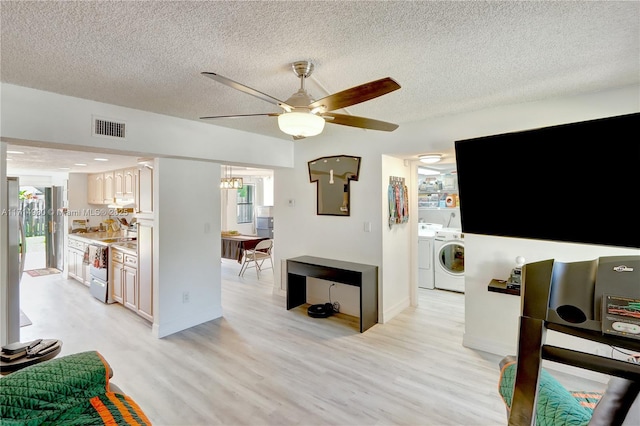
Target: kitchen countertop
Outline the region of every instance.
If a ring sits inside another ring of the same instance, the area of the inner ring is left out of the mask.
[[[108,246],[117,243],[130,243],[133,241],[118,241],[118,239],[123,238],[135,238],[127,235],[127,231],[103,231],[101,232],[92,232],[78,233],[68,234],[68,237],[80,240],[88,243],[95,244],[104,245]]]
[[[119,250],[124,251],[130,254],[137,255],[137,242],[135,241],[128,241],[126,242],[122,242],[114,243],[110,244],[111,247]]]

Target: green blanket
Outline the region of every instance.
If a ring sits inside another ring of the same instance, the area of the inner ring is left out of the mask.
[[[537,426],[586,426],[592,417],[593,409],[603,394],[596,392],[568,391],[549,373],[542,368],[539,378],[538,395],[535,417]],[[506,405],[510,409],[515,382],[516,370],[516,362],[510,362],[503,367],[499,384],[499,392]]]
[[[108,391],[108,364],[98,352],[90,351],[54,359],[19,370],[0,379],[0,426],[26,425],[105,425],[151,425],[149,421],[134,401],[127,396]]]

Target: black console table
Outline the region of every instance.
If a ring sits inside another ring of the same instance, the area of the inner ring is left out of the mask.
[[[287,260],[287,310],[291,309],[306,303],[306,278],[309,277],[326,280],[359,287],[360,291],[360,332],[362,333],[377,323],[378,317],[378,267],[376,266],[329,259],[310,256],[301,256]]]

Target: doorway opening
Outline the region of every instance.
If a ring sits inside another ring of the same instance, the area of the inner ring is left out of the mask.
[[[52,268],[62,271],[64,267],[63,240],[63,220],[59,210],[63,203],[62,196],[62,188],[57,186],[47,187],[21,186],[19,193],[19,200],[24,236],[22,243],[22,252],[24,256],[24,271],[41,270]]]
[[[43,213],[46,211],[44,192],[44,188],[29,186],[20,186],[19,195],[19,209],[22,213],[23,226],[25,239],[22,243],[22,252],[25,257],[24,266],[24,271],[46,268],[46,219]]]

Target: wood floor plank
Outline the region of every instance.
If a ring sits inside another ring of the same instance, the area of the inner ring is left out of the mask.
[[[454,425],[506,425],[505,411],[497,390],[499,356],[472,350],[461,346],[464,327],[464,295],[444,291],[419,289],[419,307],[409,307],[386,324],[378,324],[364,333],[358,333],[358,319],[340,314],[323,320],[309,317],[304,306],[287,312],[284,298],[273,294],[273,272],[267,269],[257,280],[254,270],[238,278],[239,263],[222,261],[222,297],[223,317],[161,339],[152,338],[149,323],[120,305],[105,305],[93,298],[82,284],[56,276],[24,277],[21,287],[21,307],[34,324],[21,328],[21,340],[56,338],[63,340],[62,355],[97,349],[113,367],[113,381],[137,402],[155,425]]]

